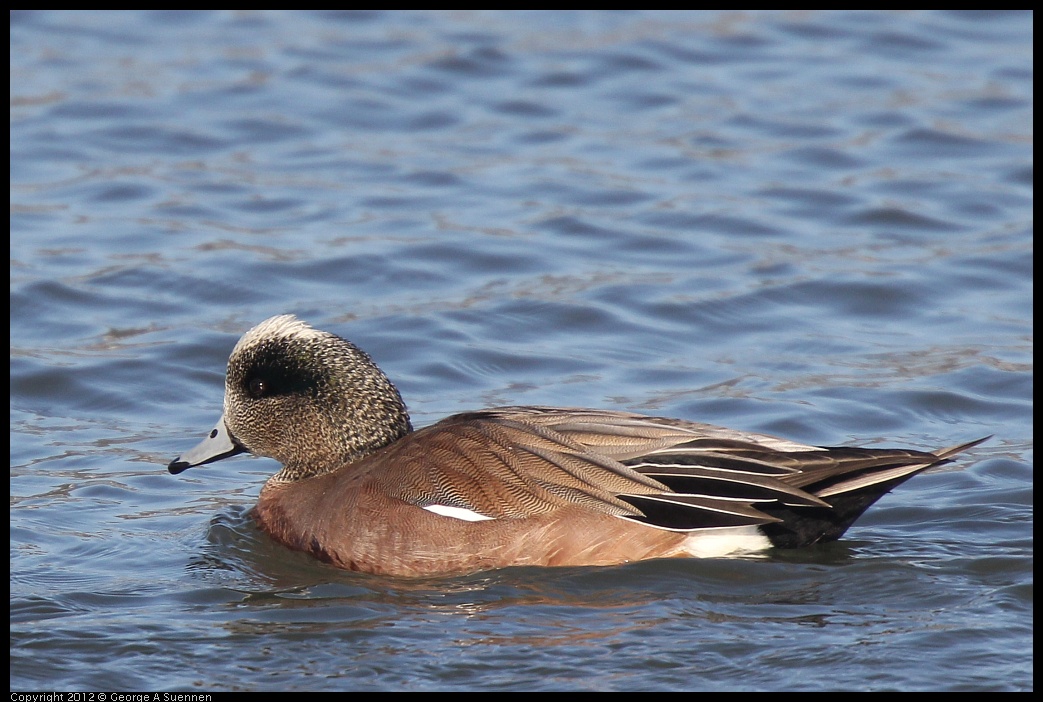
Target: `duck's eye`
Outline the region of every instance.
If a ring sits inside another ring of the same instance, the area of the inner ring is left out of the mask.
[[[251,397],[255,399],[258,399],[268,394],[270,390],[270,384],[264,379],[255,377],[250,380],[248,384],[248,391]]]

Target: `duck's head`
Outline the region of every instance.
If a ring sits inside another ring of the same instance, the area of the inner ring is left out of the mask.
[[[279,315],[266,320],[244,334],[231,353],[227,368],[223,416],[205,440],[167,466],[171,474],[244,452],[276,459],[284,466],[277,479],[293,480],[334,470],[399,439],[412,430],[408,415],[398,390],[365,352],[334,334],[317,330],[292,315]]]

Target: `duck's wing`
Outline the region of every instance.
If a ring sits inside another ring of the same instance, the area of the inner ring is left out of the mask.
[[[404,437],[368,462],[371,474],[386,494],[434,511],[444,508],[471,511],[475,519],[513,519],[545,514],[565,506],[576,505],[602,513],[623,516],[640,516],[640,510],[620,499],[619,495],[671,493],[669,487],[623,464],[612,455],[582,443],[544,422],[529,421],[533,415],[529,408],[502,408],[456,415]],[[663,434],[643,440],[650,448],[669,446],[676,441]]]
[[[968,446],[956,447],[947,454],[885,449],[832,449],[809,446],[766,435],[741,432],[710,425],[617,412],[537,407],[510,407],[457,415],[405,437],[380,458],[381,469],[373,474],[387,493],[424,508],[470,519],[511,519],[543,514],[571,505],[675,530],[761,525],[782,521],[788,515],[771,513],[781,509],[832,509],[824,497],[884,482],[891,486]]]

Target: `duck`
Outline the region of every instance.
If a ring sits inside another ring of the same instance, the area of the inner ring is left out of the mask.
[[[886,493],[917,474],[943,464],[989,437],[930,452],[898,448],[823,447],[692,421],[610,410],[539,406],[496,407],[457,414],[415,430],[400,392],[369,355],[347,340],[286,314],[268,318],[245,333],[233,348],[227,366],[222,417],[201,442],[168,464],[171,475],[244,453],[276,459],[282,467],[264,483],[251,514],[259,528],[278,543],[341,569],[398,577],[448,576],[515,566],[610,566],[652,559],[738,557],[838,540],[861,514]]]

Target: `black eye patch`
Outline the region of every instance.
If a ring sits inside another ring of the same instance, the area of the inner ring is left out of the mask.
[[[243,387],[248,396],[254,399],[259,399],[281,395],[298,394],[312,395],[322,383],[322,378],[299,368],[287,367],[275,367],[259,368],[255,367],[249,370],[243,380]]]
[[[285,395],[297,394],[312,395],[325,383],[322,374],[279,345],[264,345],[255,350],[251,355],[244,356],[240,371],[240,386],[246,395],[255,400]]]

